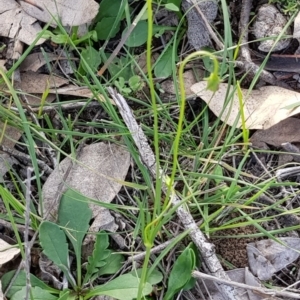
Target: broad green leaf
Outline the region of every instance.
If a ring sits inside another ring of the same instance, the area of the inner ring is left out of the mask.
[[[136,26],[129,36],[126,42],[124,43],[129,47],[137,47],[142,45],[146,43],[147,39],[148,29],[148,25],[147,21],[140,21]],[[123,36],[126,32],[128,29],[129,28],[125,29],[122,35]]]
[[[95,30],[97,33],[98,40],[107,40],[107,39],[115,37],[115,36],[118,32],[120,29],[120,22],[118,22],[114,28],[113,28],[115,21],[115,17],[105,17],[99,22],[98,22],[95,28]]]
[[[111,251],[106,249],[109,247],[108,234],[103,232],[101,232],[97,235],[92,256],[88,256],[87,272],[85,276],[84,283],[86,283],[91,277],[94,273],[98,272],[99,268],[104,266],[106,263],[106,259],[110,256],[111,252]]]
[[[168,300],[173,298],[174,295],[188,283],[192,276],[191,274],[195,266],[195,255],[193,251],[190,247],[188,247],[182,252],[175,262],[170,274],[168,282],[168,289],[165,296],[164,295],[164,300]]]
[[[100,295],[105,295],[110,296],[117,299],[126,300],[131,300],[136,298],[138,292],[139,282],[139,278],[130,274],[126,274],[118,277],[114,279],[106,284],[92,288],[94,289],[88,293],[87,292],[86,299],[87,299],[93,296]],[[148,295],[152,290],[152,285],[146,282],[143,291],[143,295]]]
[[[122,267],[124,260],[124,256],[120,254],[116,253],[112,253],[106,260],[106,264],[102,267],[100,269],[97,276],[114,274]]]
[[[82,195],[73,190],[69,189],[61,198],[58,215],[58,224],[62,226],[66,234],[70,240],[73,246],[76,256],[77,257],[81,257],[81,251],[82,243],[83,239],[87,232],[89,228],[89,223],[91,219],[92,212],[88,205],[86,198]]]
[[[105,17],[115,17],[118,15],[119,9],[120,9],[122,0],[105,0],[101,1],[101,7],[100,7],[98,15],[96,17],[96,21],[98,21]]]
[[[157,62],[154,68],[154,71],[155,77],[161,78],[165,78],[169,77],[172,73],[172,66],[173,68],[172,59],[172,47],[170,46],[165,52],[164,51],[160,57],[159,57]]]
[[[178,7],[180,7],[180,6],[182,2],[182,0],[168,0],[167,2],[168,4],[172,4]]]
[[[69,266],[68,255],[68,246],[65,234],[63,230],[59,226],[54,223],[48,221],[44,221],[40,226],[39,232],[40,242],[43,249],[44,254],[58,266],[61,268],[64,266],[67,270]]]
[[[39,287],[32,287],[30,291],[31,291],[34,300],[58,300],[58,297],[51,294],[46,290],[44,290]],[[13,300],[18,300],[25,299],[26,293],[26,286],[24,286],[24,287],[13,295],[10,299]],[[29,298],[30,300],[30,297]]]
[[[154,285],[162,281],[163,277],[162,273],[157,270],[153,270],[150,275],[151,276],[147,276],[147,282],[151,284],[152,285]],[[132,271],[128,274],[131,274],[135,276],[141,277],[142,269],[137,269]]]
[[[21,270],[15,279],[7,294],[7,297],[11,299],[12,295],[19,291],[25,286],[26,286],[26,276],[25,271]],[[31,286],[34,287],[39,287],[44,290],[46,290],[52,293],[59,293],[58,291],[52,288],[47,285],[42,281],[36,277],[34,275],[30,274],[30,278]],[[15,275],[15,270],[14,270],[4,274],[1,279],[2,287],[3,290],[6,290],[12,279]]]
[[[169,3],[165,5],[165,8],[168,10],[177,12],[178,11],[179,11],[178,5],[177,7],[176,5],[172,3]]]
[[[89,46],[87,46],[86,49],[82,50],[81,54],[81,58],[85,60],[85,61],[92,70],[96,71],[101,62],[101,59],[99,51],[95,50],[93,47]],[[80,67],[81,68],[86,72],[88,71],[87,68],[83,62],[81,60]]]

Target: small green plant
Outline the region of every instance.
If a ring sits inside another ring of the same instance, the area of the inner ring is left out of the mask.
[[[30,274],[32,299],[69,300],[76,300],[77,299],[86,300],[98,295],[107,295],[119,299],[130,300],[136,298],[140,282],[139,275],[140,271],[138,270],[119,276],[105,284],[99,285],[92,288],[88,284],[103,275],[115,274],[121,267],[124,260],[123,256],[108,249],[109,244],[107,233],[101,232],[97,235],[93,253],[88,259],[84,274],[82,274],[82,244],[84,237],[87,233],[92,214],[85,197],[72,190],[68,190],[62,197],[60,204],[57,224],[49,221],[44,221],[40,226],[39,231],[40,241],[44,254],[59,267],[68,281],[70,288],[60,291],[52,288],[45,284],[32,274]],[[12,300],[23,299],[25,295],[27,282],[25,272],[21,271],[15,279],[6,296]],[[148,295],[152,290],[152,285],[156,284],[162,280],[161,272],[153,271],[144,284],[143,295]],[[73,252],[76,258],[76,278],[71,269],[69,258],[70,250],[68,246],[67,237],[72,247]],[[12,271],[2,276],[2,283],[4,290],[9,284],[16,271]]]
[[[134,93],[138,91],[143,87],[143,83],[140,76],[136,75],[130,77],[127,83],[123,77],[119,77],[115,82],[114,80],[114,84],[120,92],[121,93],[127,95]]]
[[[277,3],[281,6],[283,11],[285,14],[289,14],[291,15],[296,12],[296,11],[300,9],[300,2],[297,0],[269,0],[269,3]]]
[[[195,282],[195,278],[192,277],[191,272],[195,269],[196,261],[195,254],[191,246],[189,246],[182,252],[175,262],[169,277],[168,282],[168,288],[166,293],[163,299],[168,300],[173,299],[176,293],[183,289],[184,290],[189,290],[194,286]]]

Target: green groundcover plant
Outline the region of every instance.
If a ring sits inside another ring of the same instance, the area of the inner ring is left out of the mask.
[[[137,269],[125,274],[116,277],[107,283],[91,287],[90,283],[101,277],[118,273],[123,264],[124,260],[123,254],[115,253],[108,249],[109,243],[108,234],[104,232],[97,234],[93,252],[88,260],[83,273],[82,260],[82,246],[84,237],[87,233],[92,215],[91,209],[89,208],[87,198],[72,190],[68,190],[62,197],[59,209],[57,224],[52,222],[46,221],[41,223],[39,230],[40,243],[43,249],[43,253],[56,265],[59,267],[67,280],[70,288],[59,290],[52,288],[32,274],[30,274],[30,282],[31,286],[30,295],[30,299],[57,300],[72,300],[79,299],[86,300],[98,295],[106,295],[117,299],[128,300],[135,299],[137,295],[140,283],[141,269]],[[172,299],[175,294],[183,288],[188,289],[192,288],[194,284],[194,280],[191,276],[191,272],[195,267],[195,257],[194,252],[191,247],[187,247],[179,256],[173,267],[172,271],[169,278],[168,290],[163,299]],[[27,281],[25,271],[18,272],[10,271],[2,277],[3,291],[10,285],[7,295],[9,299],[14,300],[25,299]],[[152,292],[153,286],[162,281],[162,273],[154,269],[147,277],[143,287],[143,296],[149,295]],[[76,258],[76,277],[71,267],[69,258],[71,253],[68,244],[72,245],[72,251]]]

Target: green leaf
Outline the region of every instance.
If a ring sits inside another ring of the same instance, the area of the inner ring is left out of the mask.
[[[99,268],[104,266],[106,263],[106,259],[110,256],[111,252],[111,251],[106,249],[109,247],[108,234],[103,232],[101,232],[97,235],[92,256],[88,256],[87,272],[85,276],[84,283],[86,283],[91,277],[94,273],[98,272]]]
[[[117,299],[126,300],[131,300],[136,298],[138,292],[139,282],[139,278],[130,274],[126,274],[120,276],[105,284],[100,286],[94,287],[91,291],[87,293],[86,298],[87,300],[93,296],[100,295],[105,295],[110,296]],[[143,291],[143,295],[147,295],[151,293],[152,287],[150,283],[145,283]]]
[[[113,61],[108,67],[110,74],[113,78],[122,77],[126,80],[130,80],[129,79],[133,74],[132,70],[131,69],[131,65],[128,59],[128,57],[123,57],[119,58],[115,57],[113,60]]]
[[[59,35],[53,35],[51,39],[52,41],[53,42],[57,44],[67,44],[68,40],[68,37],[67,36],[62,34],[57,34]]]
[[[120,29],[120,23],[119,21],[113,29],[113,26],[115,22],[115,17],[105,17],[99,22],[98,22],[95,28],[96,33],[97,31],[98,40],[107,40],[107,39],[115,37],[118,32]]]
[[[143,45],[147,40],[148,29],[148,25],[147,21],[140,21],[136,26],[131,33],[129,37],[125,43],[126,46],[131,47],[137,47]],[[124,36],[124,35],[128,29],[127,27],[123,32],[122,36]]]
[[[124,256],[118,253],[113,253],[106,259],[106,263],[105,266],[101,267],[98,273],[98,276],[105,275],[115,274],[122,266],[124,261]]]
[[[96,21],[98,21],[105,17],[115,17],[118,15],[119,9],[120,9],[122,0],[113,0],[115,1],[107,0],[102,0],[98,15],[97,14]]]
[[[85,60],[85,61],[92,70],[96,71],[101,62],[101,59],[99,51],[95,50],[93,47],[89,46],[87,46],[86,49],[82,50],[81,54],[81,58]],[[81,68],[86,72],[88,72],[87,68],[84,62],[82,60],[80,63],[80,68]]]
[[[167,300],[172,299],[175,294],[187,284],[192,277],[191,274],[195,266],[195,255],[193,251],[190,247],[188,247],[182,252],[175,262],[169,277],[168,284],[168,289],[164,297],[164,300]]]
[[[19,291],[25,286],[26,286],[26,275],[25,273],[22,269],[18,274],[8,292],[7,295],[8,298],[11,298],[13,294],[14,294]],[[57,293],[58,295],[58,291],[52,288],[47,285],[42,281],[36,277],[34,275],[30,274],[30,278],[31,286],[34,287],[39,287],[44,290],[46,290],[52,293]],[[2,285],[2,290],[6,290],[12,279],[15,275],[16,270],[14,270],[4,274],[1,279]]]
[[[214,169],[213,174],[218,176],[221,177],[223,176],[223,170],[221,166],[220,165],[216,165]],[[215,183],[218,184],[222,183],[224,181],[223,179],[215,178],[214,179]]]
[[[172,3],[169,3],[165,5],[165,8],[168,10],[178,12],[179,10],[178,6],[176,6],[176,5]]]
[[[76,300],[76,296],[77,297],[73,292],[71,295],[69,290],[65,290],[61,291],[61,292],[58,299],[56,300]]]
[[[43,249],[44,254],[58,266],[62,269],[68,269],[69,265],[68,256],[68,246],[65,234],[63,230],[61,230],[59,226],[53,223],[48,221],[44,221],[40,226],[39,232],[40,242]]]
[[[139,90],[142,85],[141,77],[137,75],[135,75],[131,77],[128,82],[129,87],[134,91],[135,91]]]
[[[44,290],[39,287],[32,287],[30,290],[31,294],[32,292],[33,298],[35,300],[57,300],[58,298],[58,297],[51,294],[46,290]],[[26,293],[26,286],[24,286],[24,287],[13,295],[10,299],[12,300],[16,300],[25,299]],[[29,298],[30,300],[30,297]]]
[[[73,190],[69,189],[62,197],[60,203],[58,215],[58,224],[62,226],[65,232],[72,244],[76,255],[76,257],[81,257],[81,251],[82,243],[83,239],[87,232],[89,228],[89,223],[91,219],[92,212],[88,205],[86,198],[82,195]]]
[[[169,77],[172,73],[172,66],[173,68],[172,59],[172,51],[173,53],[172,47],[168,47],[168,49],[161,54],[154,68],[154,73],[156,77],[161,78],[165,78]]]
[[[162,273],[157,270],[153,270],[150,275],[151,276],[147,276],[147,282],[151,284],[152,285],[154,285],[162,281],[163,277]],[[131,274],[135,276],[137,275],[139,278],[141,277],[142,269],[137,269],[132,271],[128,274]]]

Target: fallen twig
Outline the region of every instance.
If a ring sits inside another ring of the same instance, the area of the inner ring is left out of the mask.
[[[181,222],[200,252],[205,267],[211,275],[230,281],[229,277],[223,269],[215,253],[214,245],[210,243],[199,229],[196,223],[190,213],[184,206],[179,198],[176,194],[173,188],[171,190],[170,200],[173,206],[177,207],[176,212]],[[127,126],[138,149],[142,161],[149,170],[154,178],[158,177],[162,178],[162,189],[166,195],[168,191],[167,182],[168,178],[164,173],[162,169],[159,170],[160,175],[156,173],[156,164],[155,157],[145,135],[132,114],[131,110],[123,96],[118,93],[113,89],[109,87],[108,90],[111,96],[115,102]],[[216,286],[224,296],[225,299],[232,300],[239,300],[240,298],[233,287],[216,281]]]
[[[267,288],[251,286],[249,285],[237,282],[230,281],[212,276],[207,274],[196,271],[192,272],[193,277],[198,278],[209,280],[216,282],[216,281],[220,282],[240,288],[248,289],[257,292],[263,296],[271,296],[272,298],[275,296],[287,297],[296,299],[300,299],[300,294],[272,289],[267,289]]]

